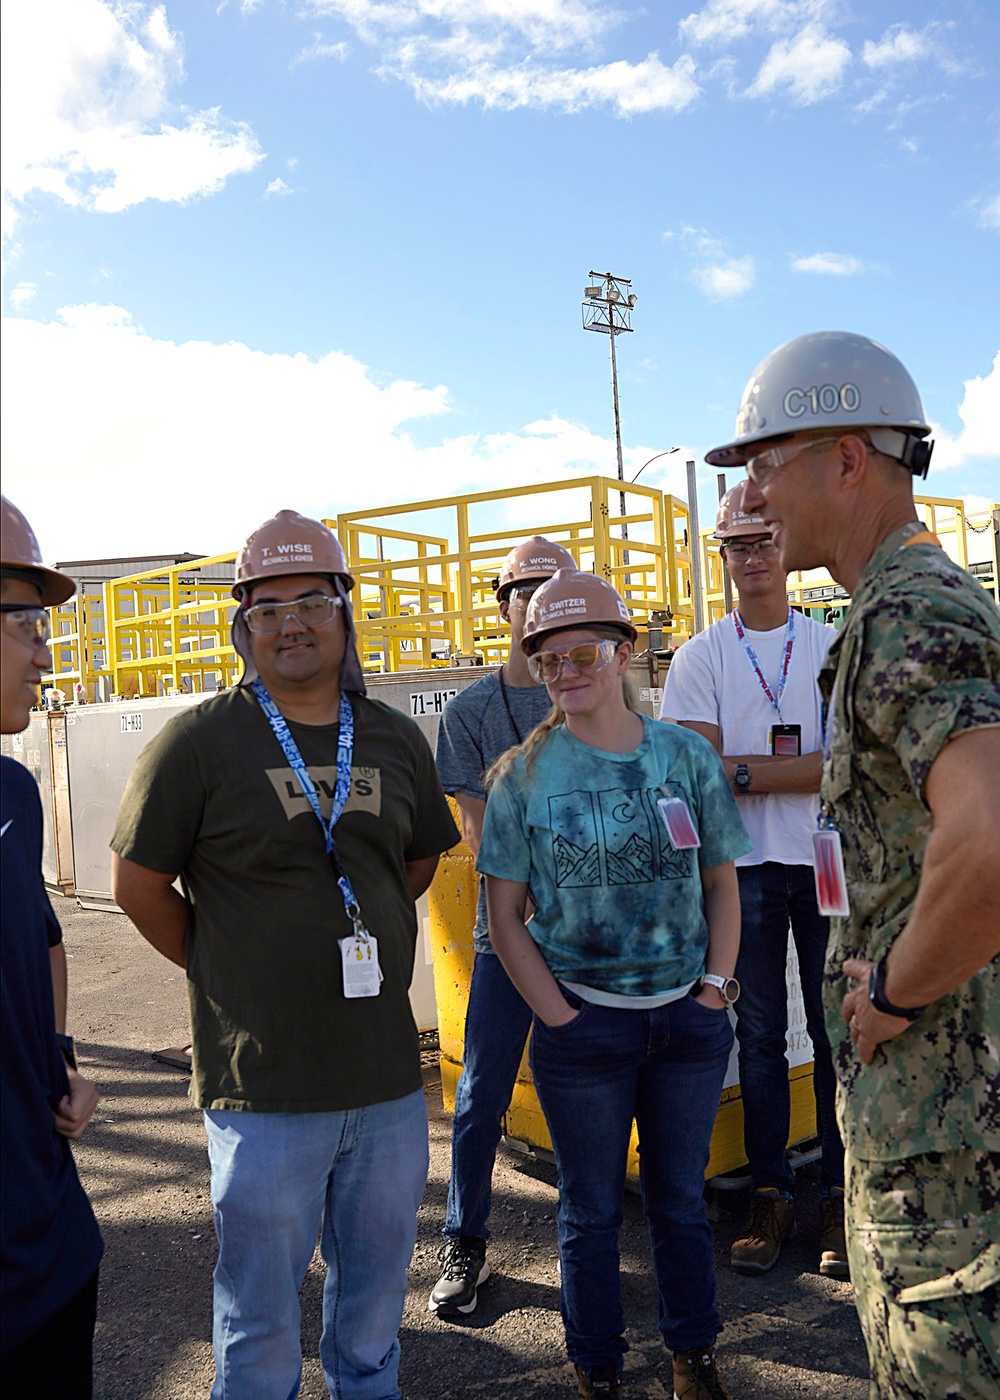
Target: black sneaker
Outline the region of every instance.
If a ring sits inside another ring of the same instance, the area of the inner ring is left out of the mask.
[[[578,1385],[578,1396],[583,1400],[600,1400],[604,1397],[618,1397],[621,1393],[621,1381],[614,1362],[589,1369],[574,1364]]]
[[[430,1294],[428,1310],[440,1314],[456,1313],[470,1314],[477,1308],[477,1287],[489,1277],[490,1269],[486,1259],[486,1240],[474,1237],[457,1237],[446,1240],[441,1250],[442,1273]]]

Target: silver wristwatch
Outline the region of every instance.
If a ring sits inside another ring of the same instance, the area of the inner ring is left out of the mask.
[[[740,984],[734,977],[724,977],[718,974],[706,973],[701,977],[699,989],[707,984],[719,990],[727,1008],[738,1000],[740,993]]]

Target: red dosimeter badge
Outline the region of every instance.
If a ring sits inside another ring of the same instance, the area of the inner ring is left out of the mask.
[[[678,850],[698,848],[701,844],[697,829],[687,804],[682,798],[669,795],[665,787],[660,786],[665,795],[657,800],[657,806],[672,845]]]
[[[821,824],[812,835],[813,862],[817,901],[819,913],[826,916],[846,916],[849,912],[849,906],[840,832],[834,826]]]

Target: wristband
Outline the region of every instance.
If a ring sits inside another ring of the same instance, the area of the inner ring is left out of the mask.
[[[913,1022],[922,1014],[926,1007],[901,1008],[889,1002],[885,993],[886,967],[888,952],[875,965],[871,971],[869,983],[869,998],[876,1011]]]

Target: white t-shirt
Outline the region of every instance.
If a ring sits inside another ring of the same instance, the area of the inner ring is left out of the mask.
[[[766,754],[769,728],[774,723],[800,724],[802,754],[822,748],[821,703],[816,677],[837,631],[796,613],[793,645],[779,718],[746,657],[731,614],[681,645],[674,655],[665,680],[660,719],[714,724],[719,727],[721,752],[725,755]],[[818,794],[754,794],[739,797],[739,809],[755,849],[736,861],[737,867],[772,862],[799,865],[812,865],[811,840],[818,809]],[[767,632],[744,631],[773,695],[777,694],[787,627],[782,626]]]

